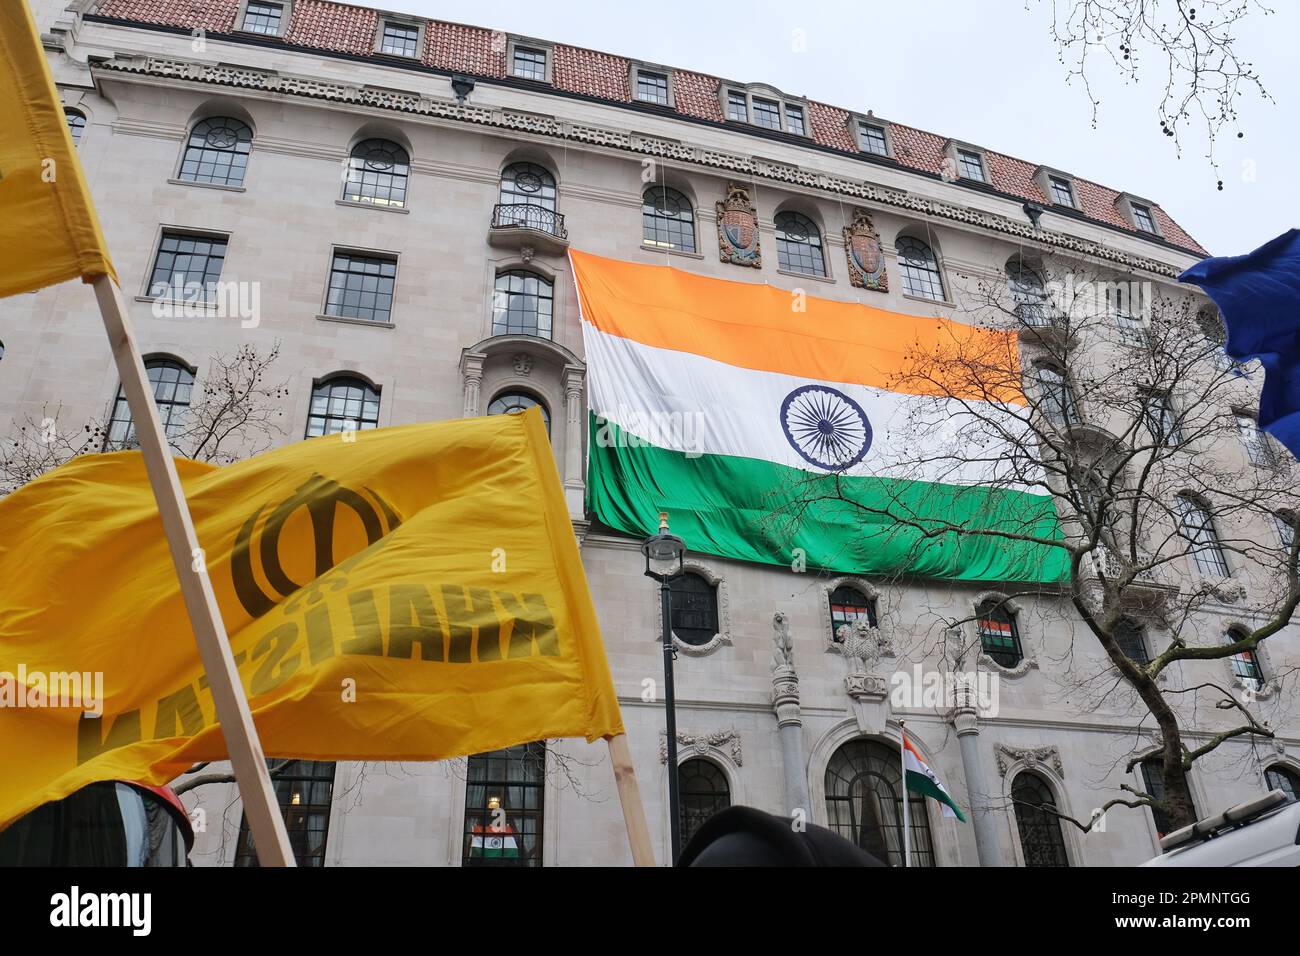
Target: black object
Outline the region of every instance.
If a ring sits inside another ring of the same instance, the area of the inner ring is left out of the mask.
[[[682,851],[677,865],[703,867],[821,866],[886,866],[879,859],[826,828],[806,823],[796,831],[794,821],[747,806],[732,806],[715,814],[704,823]]]

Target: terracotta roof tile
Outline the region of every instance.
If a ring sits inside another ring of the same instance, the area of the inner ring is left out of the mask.
[[[692,116],[721,122],[723,118],[718,94],[719,80],[710,76],[683,70],[673,70],[673,87],[676,111]]]
[[[435,68],[463,72],[485,77],[505,77],[506,36],[502,33],[480,28],[430,20],[426,30],[425,64]]]
[[[557,45],[553,49],[552,80],[555,88],[592,95],[615,101],[630,102],[632,98],[630,87],[630,72],[631,64],[628,59],[581,48]]]
[[[292,9],[292,18],[286,42],[311,48],[365,55],[374,52],[378,14],[375,10],[318,0],[296,0]]]

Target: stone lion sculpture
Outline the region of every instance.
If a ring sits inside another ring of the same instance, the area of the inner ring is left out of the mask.
[[[772,666],[774,670],[781,667],[793,667],[793,642],[789,631],[788,618],[784,612],[778,610],[773,617],[773,651]]]
[[[847,662],[850,674],[861,674],[874,671],[881,654],[881,650],[878,636],[866,620],[859,620],[850,625],[842,625],[837,632],[837,638],[840,645],[841,653]]]

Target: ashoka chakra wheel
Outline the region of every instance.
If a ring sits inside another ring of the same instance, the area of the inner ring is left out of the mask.
[[[848,468],[862,460],[871,445],[873,433],[865,412],[854,400],[836,389],[821,385],[808,385],[795,389],[784,399],[781,410],[781,424],[786,438],[801,457],[813,465],[826,470],[838,470]]]

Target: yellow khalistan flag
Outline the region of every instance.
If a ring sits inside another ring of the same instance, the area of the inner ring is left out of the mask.
[[[116,279],[46,59],[26,0],[8,0],[0,5],[0,297],[33,290],[73,278],[106,275]]]
[[[223,468],[178,459],[178,469],[205,555],[196,555],[212,581],[263,747],[271,757],[431,761],[553,737],[605,738],[624,731],[572,526],[540,412],[527,413],[334,435],[304,441]],[[60,798],[93,781],[118,778],[162,785],[196,761],[220,759],[227,753],[139,452],[78,457],[0,501],[0,827],[43,802]]]

